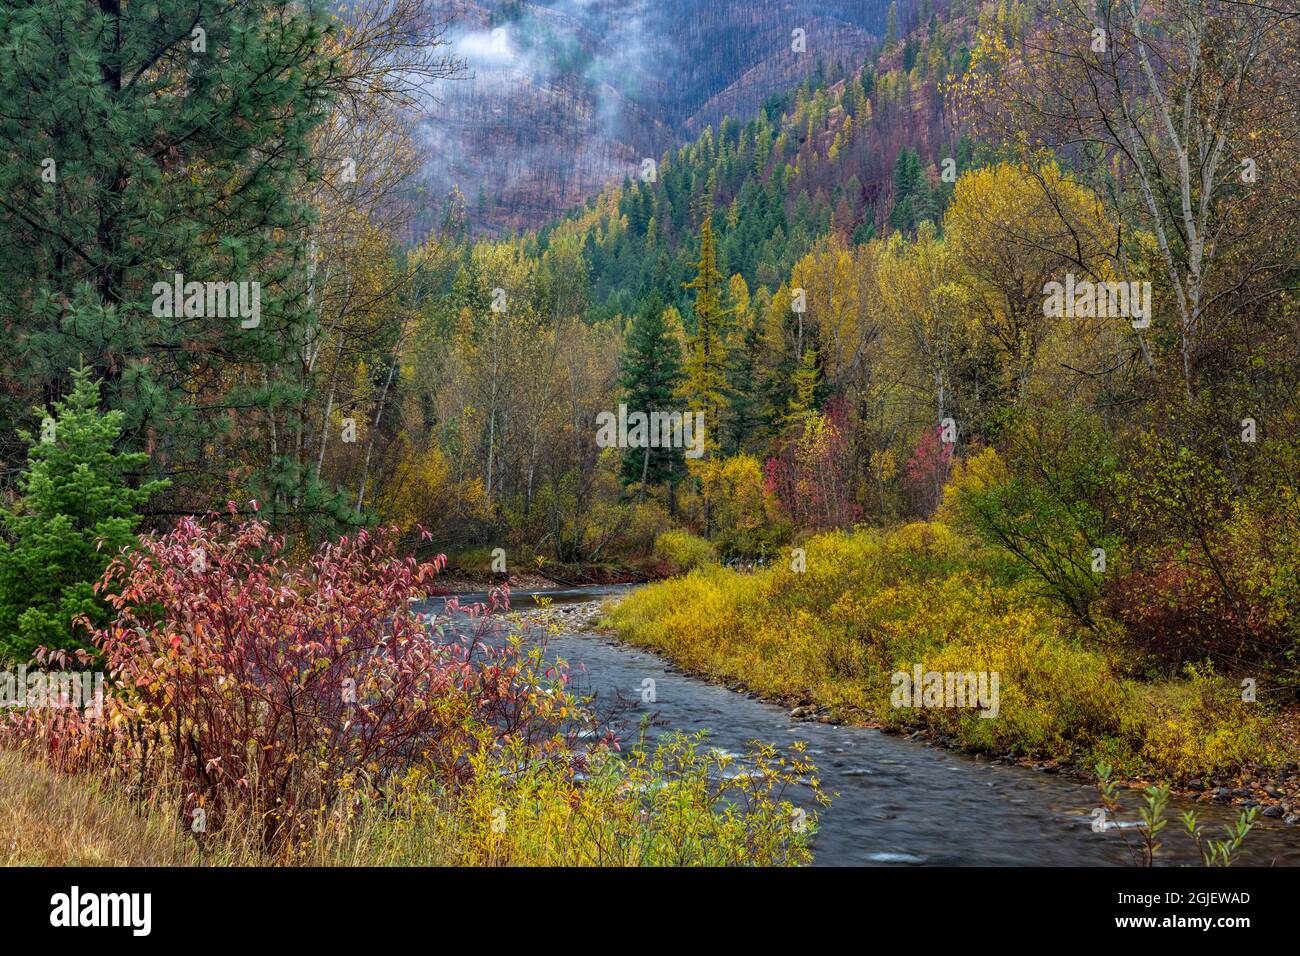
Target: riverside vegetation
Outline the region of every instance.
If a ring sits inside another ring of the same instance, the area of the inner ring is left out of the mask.
[[[536,644],[486,642],[498,618],[479,617],[465,639],[431,630],[409,607],[441,566],[395,556],[395,531],[361,532],[294,562],[263,521],[185,520],[165,536],[148,536],[109,567],[100,585],[114,585],[113,616],[93,633],[93,647],[113,681],[101,715],[73,707],[29,707],[5,714],[0,769],[8,795],[0,832],[6,862],[63,865],[170,863],[458,864],[465,865],[771,865],[807,863],[818,818],[784,799],[785,788],[815,771],[798,746],[782,754],[757,744],[743,774],[728,773],[733,758],[711,751],[701,739],[676,736],[620,754],[617,740],[599,736],[583,704],[566,691],[565,671]]]
[[[821,534],[804,542],[803,572],[782,560],[752,576],[709,565],[626,597],[608,613],[608,621],[623,639],[665,654],[690,670],[717,679],[736,681],[765,696],[816,702],[842,718],[869,721],[897,730],[922,730],[965,750],[1062,762],[1090,771],[1101,760],[1130,777],[1151,776],[1182,780],[1231,772],[1249,764],[1280,764],[1295,758],[1289,742],[1276,731],[1268,708],[1243,700],[1242,687],[1207,667],[1191,665],[1179,674],[1156,678],[1135,666],[1132,648],[1112,625],[1090,633],[1062,617],[1034,580],[1008,563],[1000,553],[938,520],[889,529]],[[1001,706],[996,720],[962,708],[900,708],[891,706],[891,673],[910,670],[919,661],[927,670],[1000,673]]]

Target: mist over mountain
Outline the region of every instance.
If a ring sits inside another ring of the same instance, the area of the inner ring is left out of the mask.
[[[820,67],[858,64],[884,30],[889,0],[521,0],[448,0],[444,7],[451,50],[466,63],[466,77],[440,85],[421,133],[428,157],[424,187],[431,203],[420,225],[426,230],[444,214],[449,193],[459,190],[469,228],[498,234],[540,225],[586,198],[611,180],[637,174],[644,158],[656,158],[728,115],[748,118],[768,96],[789,88]]]

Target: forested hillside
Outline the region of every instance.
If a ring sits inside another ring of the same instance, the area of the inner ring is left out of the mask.
[[[449,22],[449,50],[467,66],[463,80],[440,86],[419,133],[426,164],[420,192],[429,208],[416,222],[420,237],[437,222],[436,205],[453,189],[462,196],[468,223],[475,231],[506,232],[539,227],[619,178],[729,115],[749,117],[771,93],[789,89],[819,66],[856,66],[886,29],[886,0],[784,0],[757,4],[733,0],[634,0],[449,0],[440,6]]]
[[[417,391],[433,381],[458,396],[466,389],[478,399],[445,414],[422,412],[415,430],[455,442],[458,482],[475,476],[485,497],[530,526],[519,541],[549,539],[565,561],[600,554],[621,531],[622,521],[590,538],[589,522],[602,520],[586,506],[602,474],[594,447],[581,443],[582,431],[623,387],[676,394],[677,381],[639,382],[629,368],[653,364],[665,349],[669,365],[716,382],[695,387],[726,397],[715,411],[717,447],[728,455],[743,450],[765,461],[797,416],[827,404],[844,413],[846,374],[863,375],[867,330],[848,326],[833,370],[812,346],[828,304],[844,322],[863,322],[870,307],[860,257],[885,247],[881,236],[914,239],[923,222],[930,240],[952,198],[959,169],[973,170],[978,150],[953,113],[953,92],[966,72],[978,30],[1012,31],[1028,17],[1023,7],[989,7],[979,18],[939,11],[850,71],[817,71],[788,94],[772,94],[752,120],[725,119],[689,145],[664,154],[645,175],[622,180],[555,225],[510,241],[439,243],[447,284],[430,297],[430,321],[459,344],[452,354],[424,359],[441,373],[411,379]],[[716,328],[700,330],[698,276],[716,272]],[[716,368],[691,370],[688,358],[699,335],[717,335]],[[898,515],[903,506],[876,493],[869,499],[878,518]],[[683,464],[678,460],[667,506],[676,511]],[[791,311],[792,288],[804,288],[807,311]],[[503,290],[508,306],[493,312],[493,289]],[[884,445],[898,440],[901,425],[888,424]],[[546,514],[537,514],[537,495],[544,494]],[[862,461],[860,445],[849,456]]]

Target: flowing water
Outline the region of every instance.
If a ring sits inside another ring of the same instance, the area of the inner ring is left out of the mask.
[[[643,716],[652,718],[651,737],[673,731],[708,731],[710,745],[740,756],[752,739],[783,746],[803,740],[833,803],[820,811],[821,823],[814,846],[817,865],[1111,865],[1132,863],[1128,846],[1140,842],[1130,825],[1095,833],[1091,813],[1099,804],[1096,789],[1071,779],[1035,770],[975,759],[872,729],[793,720],[785,708],[685,675],[663,658],[592,633],[578,632],[549,637],[548,653],[569,663],[574,692],[593,696],[598,713],[611,714],[623,740],[635,739]],[[1256,865],[1300,865],[1300,827],[1260,817],[1247,839],[1239,862]],[[1193,806],[1217,836],[1236,813],[1221,806],[1171,801],[1161,860],[1170,863],[1195,863],[1195,851],[1187,852],[1178,813]],[[587,601],[626,590],[619,586],[543,592],[555,604]],[[1124,821],[1136,820],[1134,796],[1126,791]],[[443,598],[416,606],[423,613],[442,613]],[[523,610],[533,605],[531,595],[514,594],[512,607]],[[642,688],[654,686],[654,703],[642,703]],[[793,796],[812,810],[815,806],[806,791]],[[485,595],[462,595],[461,604],[485,599]]]

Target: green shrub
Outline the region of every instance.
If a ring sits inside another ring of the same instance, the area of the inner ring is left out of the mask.
[[[1101,423],[1084,411],[1055,408],[1015,422],[1009,430],[1008,461],[1015,462],[993,480],[972,481],[945,499],[945,508],[962,528],[1006,552],[1024,575],[1037,583],[1042,592],[1060,602],[1076,619],[1092,628],[1096,625],[1093,608],[1104,580],[1120,552],[1111,524],[1117,457]],[[1105,566],[1098,566],[1098,548],[1104,553]]]

